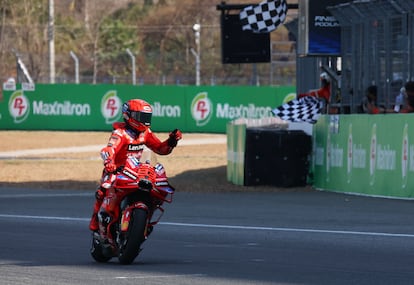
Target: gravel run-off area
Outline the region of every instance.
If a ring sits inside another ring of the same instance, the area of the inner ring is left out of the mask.
[[[103,166],[99,154],[100,149],[106,145],[110,132],[72,132],[50,131],[0,131],[0,184],[4,187],[59,189],[74,189],[94,191],[98,185]],[[227,157],[226,134],[183,133],[183,138],[171,154],[167,156],[156,156],[156,160],[164,165],[171,183],[177,191],[194,192],[216,192],[233,191],[237,192],[252,191],[262,192],[277,191],[311,191],[311,187],[301,187],[279,188],[268,186],[243,186],[235,185],[227,181]],[[156,133],[161,140],[167,139],[168,133]]]

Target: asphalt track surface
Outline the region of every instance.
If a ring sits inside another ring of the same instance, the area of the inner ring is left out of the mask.
[[[0,187],[0,284],[181,284],[382,284],[414,284],[414,212],[413,201],[382,199],[323,192],[234,193],[176,193],[174,203],[167,205],[162,221],[144,244],[144,250],[132,265],[122,266],[114,258],[107,264],[95,263],[89,254],[90,235],[88,225],[94,193],[66,190],[15,189]]]

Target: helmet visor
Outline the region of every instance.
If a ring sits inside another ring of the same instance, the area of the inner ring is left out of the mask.
[[[145,126],[149,126],[151,125],[151,121],[152,113],[149,113],[137,111],[131,111],[130,113],[130,117],[139,122],[145,125]]]

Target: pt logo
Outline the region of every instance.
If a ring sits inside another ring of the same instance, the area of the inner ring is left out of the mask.
[[[11,116],[14,120],[14,123],[20,123],[26,120],[30,112],[30,104],[28,98],[24,95],[22,90],[16,90],[11,96],[9,100],[8,106],[9,108],[9,112]]]
[[[208,95],[207,92],[201,92],[196,95],[193,99],[191,105],[191,113],[193,118],[196,122],[197,127],[198,126],[203,126],[207,124],[210,120],[213,113],[213,109],[212,104],[210,100],[207,95]]]
[[[117,92],[114,90],[109,90],[103,97],[101,103],[101,112],[103,116],[105,119],[105,123],[107,124],[111,124],[119,120],[121,116],[122,103],[120,98],[117,96]]]

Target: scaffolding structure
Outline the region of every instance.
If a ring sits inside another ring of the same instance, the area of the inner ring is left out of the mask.
[[[414,79],[414,1],[410,0],[356,0],[351,2],[336,5],[327,8],[340,24],[341,30],[341,58],[342,62],[341,75],[341,105],[352,113],[360,112],[360,106],[367,87],[375,84],[378,88],[378,104],[391,109],[400,89],[408,81]]]

